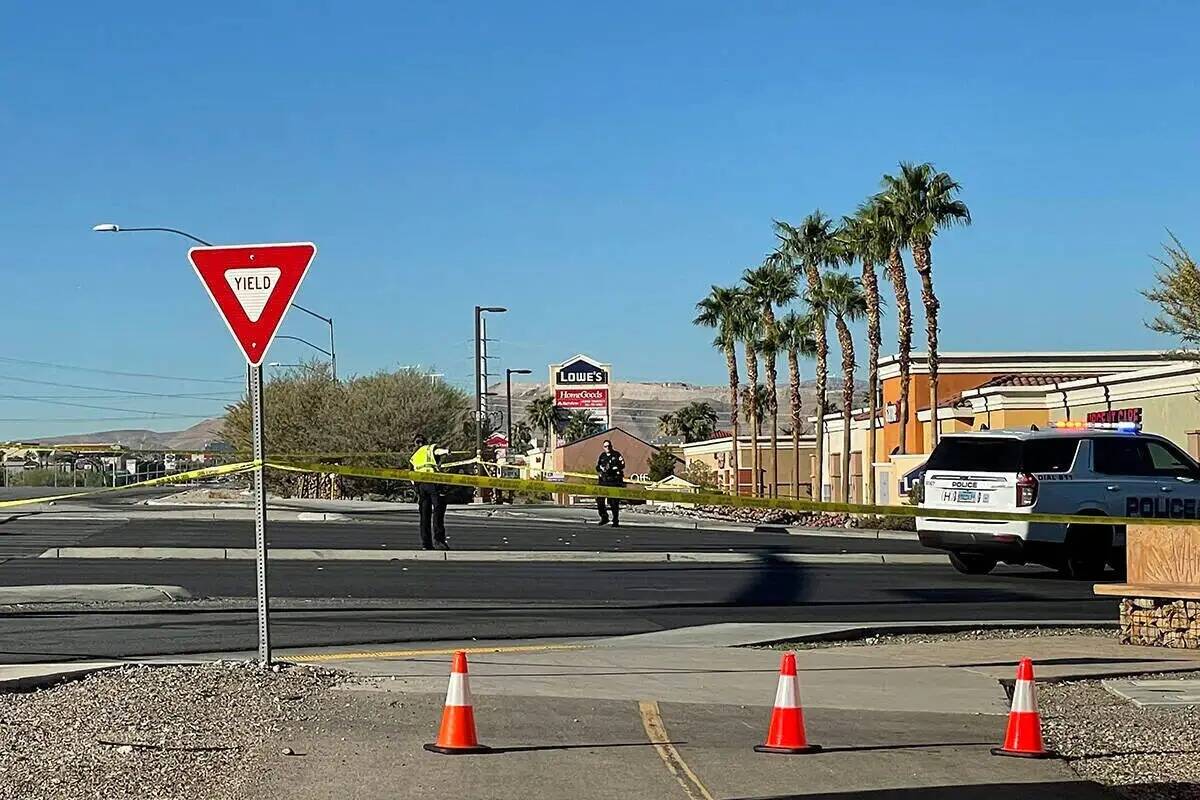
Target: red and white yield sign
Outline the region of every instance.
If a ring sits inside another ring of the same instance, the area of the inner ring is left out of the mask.
[[[189,257],[196,272],[250,364],[256,366],[261,364],[316,253],[316,246],[311,243],[275,244],[197,247],[189,249]]]

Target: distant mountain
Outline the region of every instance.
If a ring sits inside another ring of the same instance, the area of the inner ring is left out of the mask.
[[[707,402],[712,406],[718,417],[717,429],[728,430],[730,422],[730,406],[728,402],[728,386],[702,386],[676,382],[617,382],[612,384],[610,402],[613,408],[613,425],[648,441],[659,440],[658,425],[659,417],[694,402]],[[532,399],[549,391],[548,383],[513,383],[513,415],[516,420],[523,419],[525,406]],[[812,381],[801,383],[801,402],[806,419],[802,433],[812,433],[806,417],[816,410],[816,394]],[[778,388],[779,426],[783,428],[790,425],[789,396],[790,389],[785,380]],[[496,383],[488,389],[498,396],[491,398],[492,410],[505,411],[504,383]],[[831,378],[828,385],[829,399],[840,406],[841,380]],[[859,382],[856,392],[865,405],[865,382]]]
[[[203,450],[211,444],[221,441],[221,431],[224,419],[207,419],[185,430],[160,432],[142,429],[112,430],[52,437],[37,437],[35,441],[45,444],[115,443],[133,449],[164,450]]]

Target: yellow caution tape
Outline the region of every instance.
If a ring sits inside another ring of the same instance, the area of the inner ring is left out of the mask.
[[[0,501],[0,508],[39,504],[124,491],[131,489],[173,484],[180,482],[247,472],[260,466],[261,462],[251,461],[199,469],[146,480],[117,487],[104,487],[83,491],[51,496],[14,500]]]
[[[797,499],[735,496],[713,492],[690,493],[677,491],[494,477],[353,466],[269,461],[266,467],[295,472],[326,472],[345,476],[482,488],[633,500],[652,500],[693,505],[758,508],[813,513],[838,513],[926,518],[1068,524],[1111,525],[1145,524],[1150,525],[1198,525],[1200,521],[1191,519],[1124,517],[989,511],[966,511],[926,508],[907,505],[891,506],[827,502]]]

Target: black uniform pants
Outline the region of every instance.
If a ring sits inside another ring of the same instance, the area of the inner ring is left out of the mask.
[[[619,523],[619,506],[620,500],[616,498],[597,497],[596,500],[601,522],[605,523],[609,521],[609,516],[611,513],[611,520],[614,525]]]
[[[420,524],[420,535],[422,547],[427,549],[432,547],[435,540],[440,543],[446,543],[446,534],[444,521],[446,508],[445,500],[438,485],[419,482],[416,486]]]

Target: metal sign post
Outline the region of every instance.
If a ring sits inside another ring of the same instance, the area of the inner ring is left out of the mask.
[[[251,367],[251,392],[253,455],[256,465],[254,472],[256,567],[258,645],[259,660],[265,665],[271,662],[269,626],[269,598],[267,586],[266,505],[266,489],[264,477],[265,450],[264,437],[263,369],[260,363]]]

